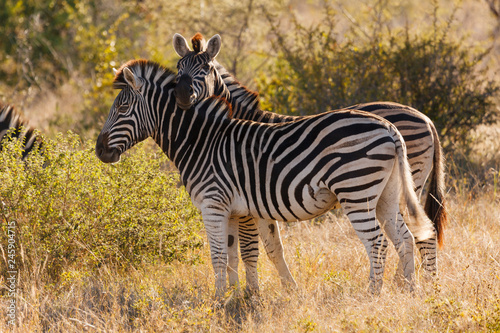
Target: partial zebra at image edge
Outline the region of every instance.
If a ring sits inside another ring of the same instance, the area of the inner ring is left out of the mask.
[[[36,148],[40,149],[43,145],[43,138],[37,129],[31,126],[14,105],[9,103],[4,103],[0,101],[0,152],[2,149],[2,142],[11,130],[10,139],[17,139],[22,140],[23,150],[22,155],[22,159],[25,160],[29,153],[33,151]]]

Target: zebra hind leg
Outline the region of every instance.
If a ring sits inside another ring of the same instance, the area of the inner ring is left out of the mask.
[[[396,282],[401,283],[404,287],[410,291],[414,289],[414,285],[415,265],[414,260],[413,237],[402,217],[397,204],[395,205],[391,202],[387,202],[381,199],[377,208],[377,216],[381,224],[384,228],[385,233],[394,245],[399,257],[398,267],[395,278]]]
[[[424,277],[427,279],[432,279],[437,276],[437,245],[436,236],[431,238],[423,241],[416,240],[416,246],[420,253],[422,260],[422,266],[425,272]]]
[[[278,271],[282,284],[287,288],[296,288],[297,285],[284,258],[284,253],[279,230],[279,227],[276,221],[272,220],[266,220],[260,219],[258,222],[259,233],[263,242],[264,246],[269,258],[273,263]]]
[[[414,290],[414,285],[415,267],[413,237],[404,220],[400,210],[400,202],[405,199],[401,196],[402,190],[402,185],[398,167],[394,167],[386,185],[383,190],[377,204],[377,217],[385,232],[388,237],[394,245],[399,257],[398,267],[395,278],[397,282],[401,282],[409,290]]]
[[[359,202],[359,200],[343,200],[340,196],[339,199],[343,209],[346,214],[360,239],[365,247],[370,261],[369,292],[373,294],[379,294],[381,290],[383,282],[383,273],[384,273],[388,242],[385,236],[382,232],[376,217],[376,211],[375,207],[370,207],[373,202]]]

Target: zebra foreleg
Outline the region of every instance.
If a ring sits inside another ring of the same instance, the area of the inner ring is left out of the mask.
[[[208,240],[210,247],[212,264],[215,275],[215,296],[217,300],[221,301],[225,295],[226,289],[226,273],[228,262],[228,238],[229,212],[215,205],[208,204],[201,208],[202,216],[206,231]],[[221,205],[218,202],[217,205]]]
[[[238,290],[239,288],[238,263],[239,265],[238,251],[238,234],[240,219],[232,216],[229,220],[228,231],[227,243],[228,249],[228,260],[227,271],[229,283],[230,287],[232,287]]]
[[[369,207],[368,203],[353,203],[349,205],[345,203],[342,206],[356,232],[366,249],[370,261],[369,292],[375,294],[379,294],[382,287],[388,243],[387,239],[382,232],[376,217],[376,210]],[[339,197],[340,203],[343,199]]]
[[[280,277],[283,285],[288,288],[296,288],[297,285],[284,258],[283,246],[281,240],[278,225],[276,221],[259,219],[258,222],[259,233],[268,256],[275,266],[278,271]]]
[[[239,223],[239,231],[240,251],[242,259],[245,265],[246,279],[246,293],[251,294],[258,293],[259,289],[257,267],[257,263],[259,254],[258,239],[258,229],[254,219],[250,216],[245,218],[240,218]]]

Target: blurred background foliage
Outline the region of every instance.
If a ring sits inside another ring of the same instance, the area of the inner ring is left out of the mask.
[[[443,139],[442,144],[446,150],[453,143],[463,145],[467,143],[469,131],[481,124],[490,124],[496,122],[498,116],[495,101],[499,91],[498,82],[487,77],[487,70],[478,66],[490,50],[472,49],[465,43],[465,38],[455,39],[450,37],[455,11],[446,23],[440,25],[437,11],[433,12],[433,26],[418,35],[410,31],[408,26],[390,30],[387,21],[370,20],[366,27],[370,34],[363,35],[356,31],[351,32],[356,38],[339,41],[335,29],[337,23],[336,14],[331,7],[327,7],[318,25],[304,26],[293,16],[291,31],[282,32],[269,16],[274,38],[272,48],[278,52],[279,65],[270,69],[271,74],[262,72],[257,82],[264,108],[287,114],[304,115],[317,113],[368,101],[394,101],[414,107],[427,115],[433,120]],[[387,10],[385,5],[375,9],[381,11]]]
[[[497,128],[499,83],[497,72],[500,67],[498,45],[500,0],[435,0],[427,1],[373,0],[303,1],[293,0],[193,1],[161,0],[152,2],[137,0],[2,0],[0,7],[0,100],[18,105],[34,126],[51,136],[60,131],[72,130],[85,138],[94,139],[103,123],[116,92],[111,89],[112,69],[133,58],[149,58],[174,69],[178,58],[172,48],[172,36],[176,31],[188,38],[198,31],[209,37],[216,33],[222,35],[223,47],[217,59],[244,84],[260,93],[263,109],[288,114],[305,115],[376,100],[395,101],[415,107],[429,116],[437,126],[446,152],[468,163],[479,164],[480,169],[498,168],[499,141],[483,134],[485,128]]]

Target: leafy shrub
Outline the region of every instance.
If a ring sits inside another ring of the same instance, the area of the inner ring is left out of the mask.
[[[202,225],[196,209],[191,204],[190,199],[185,191],[176,187],[178,176],[176,172],[169,172],[168,163],[163,153],[144,144],[140,145],[124,157],[120,163],[108,165],[101,162],[94,156],[92,141],[82,144],[78,136],[70,133],[66,136],[59,135],[55,141],[48,140],[44,147],[46,163],[40,154],[30,155],[25,164],[19,160],[21,150],[19,141],[4,142],[4,149],[0,153],[0,216],[1,226],[0,241],[3,257],[0,269],[5,274],[6,266],[7,222],[16,221],[17,268],[22,272],[38,275],[56,281],[66,270],[87,271],[105,265],[127,268],[158,261],[169,262],[176,260],[196,262],[198,258],[195,251],[188,251],[202,246],[202,241],[198,234]]]
[[[313,114],[365,102],[378,101],[392,101],[413,106],[429,116],[445,139],[443,145],[450,148],[451,143],[466,143],[469,131],[479,125],[493,123],[497,118],[493,97],[500,91],[498,83],[488,79],[486,70],[478,66],[486,53],[470,50],[463,41],[450,38],[449,33],[453,15],[444,26],[440,26],[434,13],[435,21],[430,33],[412,36],[406,31],[382,33],[385,22],[378,22],[376,26],[362,26],[363,30],[373,31],[373,35],[361,38],[352,32],[345,35],[341,42],[336,36],[336,14],[326,7],[326,13],[318,26],[306,27],[293,18],[293,28],[283,32],[270,19],[275,37],[274,47],[278,54],[278,60],[270,67],[271,75],[261,75],[257,81],[263,108],[281,113],[301,115]]]

